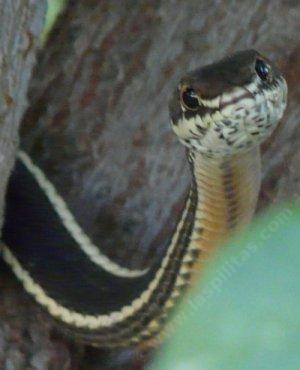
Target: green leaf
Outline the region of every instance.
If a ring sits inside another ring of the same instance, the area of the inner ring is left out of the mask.
[[[280,209],[274,210],[259,218],[250,229],[220,249],[208,265],[197,286],[178,308],[171,322],[171,327],[176,327],[167,334],[166,341],[151,368],[153,370],[296,370],[300,368],[300,208],[289,205],[283,205]]]
[[[45,44],[52,29],[58,17],[62,12],[65,8],[67,3],[67,0],[48,0],[47,3],[47,9],[45,23],[41,38],[42,45],[46,45]]]

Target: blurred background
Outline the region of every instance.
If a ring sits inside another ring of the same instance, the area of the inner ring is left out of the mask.
[[[298,0],[250,1],[224,0],[197,1],[161,0],[122,1],[78,0],[70,1],[48,0],[48,11],[45,2],[36,0],[26,4],[17,0],[15,10],[10,8],[8,15],[19,16],[25,28],[20,30],[20,35],[26,35],[21,56],[18,48],[12,49],[11,58],[28,60],[28,76],[18,98],[16,85],[12,87],[14,99],[23,99],[20,104],[23,110],[16,121],[21,123],[21,144],[45,171],[67,201],[82,227],[101,245],[107,254],[133,267],[144,267],[156,256],[162,254],[183,205],[183,200],[190,179],[183,148],[178,144],[169,127],[168,108],[169,95],[183,73],[241,49],[254,48],[275,62],[284,73],[289,86],[289,99],[287,111],[278,129],[263,147],[263,183],[259,204],[259,212],[271,205],[298,199],[300,190],[300,128],[299,124],[300,110],[300,4]],[[109,353],[79,345],[61,336],[47,317],[27,296],[4,266],[1,270],[0,297],[0,369],[142,369],[152,355],[140,353],[134,350]],[[9,37],[16,39],[12,30]]]

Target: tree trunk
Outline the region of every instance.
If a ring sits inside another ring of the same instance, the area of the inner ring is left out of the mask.
[[[0,113],[1,120],[0,129],[0,170],[1,174],[0,189],[0,226],[2,226],[4,205],[4,197],[8,178],[13,166],[18,140],[18,130],[21,119],[27,106],[27,91],[42,28],[44,21],[45,1],[35,0],[37,1],[19,0],[10,1],[0,0],[0,22],[1,26],[0,39]],[[7,271],[1,262],[0,272],[0,369],[25,369],[29,357],[27,349],[33,351],[32,342],[25,344],[25,339],[29,333],[25,334],[27,317],[21,313],[27,311],[26,307],[19,308],[20,301],[17,295],[21,290],[14,291],[15,283],[11,284]]]
[[[275,0],[271,2],[261,1],[182,1],[178,0],[122,1],[77,0],[72,2],[60,19],[38,61],[30,91],[30,105],[23,122],[23,146],[49,175],[84,228],[107,253],[131,266],[140,267],[146,265],[154,255],[162,253],[176,222],[189,179],[184,151],[169,129],[167,101],[171,91],[182,74],[188,70],[219,58],[238,49],[255,48],[276,62],[286,75],[289,86],[289,106],[281,126],[264,147],[263,166],[264,179],[260,207],[299,195],[300,187],[299,169],[300,151],[299,101],[300,55],[299,33],[300,5],[298,1]],[[26,302],[26,313],[20,309],[18,316],[39,312],[39,319],[32,330],[39,333],[41,327],[49,341],[44,346],[46,353],[51,347],[54,354],[61,353],[64,369],[132,369],[132,357],[126,356],[106,355],[90,348],[80,359],[73,354],[83,349],[79,345],[74,352],[68,343],[58,336],[51,340],[51,324],[41,312]],[[35,351],[34,343],[28,343],[24,334],[19,341],[26,342],[26,354]]]
[[[28,85],[32,70],[37,46],[37,42],[43,22],[43,5],[33,4],[36,2],[22,1],[16,1],[12,2],[2,1],[0,3],[1,10],[0,17],[1,28],[0,37],[1,52],[0,53],[0,69],[1,73],[0,84],[1,93],[0,100],[0,114],[1,118],[0,133],[0,169],[1,173],[0,192],[0,221],[2,226],[4,196],[8,177],[10,173],[14,162],[15,152],[18,141],[18,130],[20,122],[27,104],[26,96]]]

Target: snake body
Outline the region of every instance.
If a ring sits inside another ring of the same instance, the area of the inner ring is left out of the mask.
[[[287,87],[284,78],[272,63],[254,50],[246,50],[235,54],[216,63],[200,68],[185,75],[176,88],[170,100],[171,125],[178,138],[187,148],[187,154],[192,174],[192,181],[183,212],[163,257],[146,270],[130,270],[119,265],[104,255],[79,226],[64,201],[42,171],[35,165],[27,154],[20,150],[15,170],[8,186],[6,214],[3,235],[2,255],[29,294],[53,316],[66,332],[71,334],[79,340],[102,347],[120,347],[153,340],[161,331],[170,311],[190,283],[194,275],[201,269],[207,255],[230,234],[250,221],[255,210],[260,186],[260,161],[259,144],[270,136],[282,116],[286,105]]]

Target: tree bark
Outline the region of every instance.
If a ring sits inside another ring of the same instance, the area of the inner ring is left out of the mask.
[[[0,129],[0,170],[1,174],[0,189],[0,226],[2,226],[4,205],[4,197],[8,178],[13,166],[18,140],[18,130],[21,119],[27,106],[27,90],[39,41],[40,34],[44,20],[45,6],[45,1],[37,1],[22,0],[6,1],[0,0],[0,22],[1,26],[0,37],[0,113],[1,120]],[[25,330],[26,316],[22,316],[22,310],[26,312],[26,307],[18,308],[19,302],[17,294],[12,288],[14,285],[7,276],[7,272],[1,262],[0,271],[0,369],[26,369],[28,357],[25,349],[31,346],[21,342],[22,335],[20,331],[20,326]]]
[[[35,54],[37,46],[37,42],[43,21],[43,5],[34,4],[34,1],[16,1],[12,2],[2,1],[0,3],[1,10],[0,17],[1,26],[0,39],[0,69],[1,73],[0,84],[1,93],[0,98],[0,115],[1,119],[0,132],[0,168],[1,172],[0,193],[0,217],[2,225],[4,196],[8,177],[14,162],[14,158],[18,140],[18,130],[21,118],[27,105],[26,95],[30,76],[35,58]]]
[[[72,2],[60,19],[38,61],[30,91],[30,106],[23,120],[23,146],[44,169],[66,200],[82,226],[107,253],[131,266],[145,266],[154,255],[162,253],[176,222],[189,180],[189,175],[183,149],[170,131],[167,104],[170,93],[183,73],[195,67],[217,59],[238,49],[255,48],[276,62],[286,75],[289,87],[289,107],[278,130],[263,148],[263,169],[264,179],[260,204],[261,209],[272,203],[299,196],[300,187],[299,168],[300,151],[299,147],[300,49],[300,5],[298,1],[277,0],[271,1],[182,1],[178,0],[126,1],[121,2],[90,0],[79,0]],[[57,345],[57,335],[53,341],[50,334],[44,334],[50,342],[45,346],[59,346],[62,350],[65,368],[104,369],[132,369],[132,356],[107,355],[90,349],[79,360],[73,353],[82,350],[79,345],[74,352],[63,338]],[[41,318],[36,324],[51,334],[51,324],[41,312]],[[36,313],[36,307],[26,303],[26,309]],[[33,351],[32,345],[27,345],[27,351]]]

